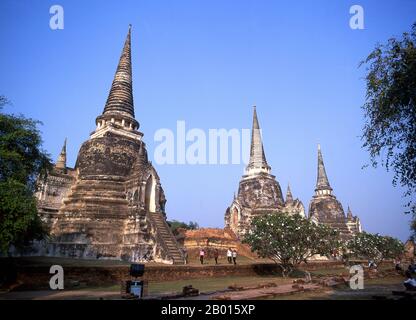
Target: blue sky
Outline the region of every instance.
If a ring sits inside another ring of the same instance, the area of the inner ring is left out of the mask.
[[[360,215],[365,231],[394,235],[404,240],[409,236],[408,217],[404,213],[402,189],[391,186],[392,175],[383,168],[362,168],[369,160],[367,152],[361,148],[360,134],[363,123],[362,105],[365,97],[364,69],[357,66],[377,44],[408,30],[416,18],[416,1],[236,1],[15,1],[3,0],[0,4],[0,41],[2,45],[0,64],[0,93],[6,95],[14,104],[5,110],[41,120],[45,148],[55,160],[66,136],[68,140],[69,165],[74,166],[79,148],[95,127],[95,117],[102,112],[129,24],[133,24],[132,49],[135,109],[151,159],[155,148],[154,133],[161,128],[176,130],[177,120],[185,120],[187,128],[247,128],[251,127],[252,105],[256,104],[263,135],[267,159],[284,191],[290,181],[293,195],[300,198],[307,209],[316,183],[317,143],[321,144],[328,175],[335,194],[346,208],[349,204],[355,214]],[[245,165],[156,165],[168,200],[167,209],[168,219],[195,220],[202,226],[222,227],[224,213],[238,186]],[[49,7],[58,3],[64,8],[65,30],[50,30],[49,25]],[[349,26],[349,7],[359,3],[364,9],[365,30],[352,30]]]

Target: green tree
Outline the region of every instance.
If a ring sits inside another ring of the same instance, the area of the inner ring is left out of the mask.
[[[399,184],[405,188],[405,195],[408,199],[407,206],[413,215],[412,230],[416,233],[416,203],[414,199],[416,188],[416,51],[416,22],[409,33],[404,33],[400,39],[391,38],[386,44],[379,44],[361,64],[366,64],[366,101],[363,107],[365,118],[365,123],[362,137],[363,145],[370,153],[371,164],[376,167],[378,162],[388,170],[392,170],[394,174],[393,185]]]
[[[403,254],[404,250],[404,246],[402,242],[398,239],[387,236],[383,236],[378,234],[374,234],[363,232],[355,235],[353,239],[348,242],[347,246],[350,251],[352,255],[358,258],[370,260],[375,262],[377,266],[383,261],[387,259],[394,259],[399,257]]]
[[[17,116],[0,112],[0,251],[6,252],[11,244],[18,246],[24,244],[33,239],[39,239],[43,234],[40,220],[37,213],[36,205],[36,201],[33,195],[36,187],[36,179],[39,177],[46,177],[47,171],[51,169],[51,162],[48,154],[41,149],[42,139],[39,131],[37,127],[41,122],[26,118],[21,115]],[[4,96],[0,96],[0,111],[9,102]]]
[[[189,224],[175,220],[171,220],[173,221],[168,221],[168,223],[174,235],[178,235],[178,229],[194,230],[199,228],[199,226],[197,222],[190,221]]]
[[[196,222],[190,221],[188,225],[188,226],[190,230],[194,230],[199,229],[199,224]]]
[[[253,252],[257,252],[260,257],[265,258],[269,258],[279,265],[281,268],[283,276],[288,276],[294,269],[298,265],[315,255],[320,255],[329,257],[342,248],[342,244],[337,231],[323,225],[316,225],[309,220],[303,218],[299,215],[290,216],[284,213],[271,213],[261,216],[255,217],[252,221],[250,231],[244,238],[243,242],[249,244]]]

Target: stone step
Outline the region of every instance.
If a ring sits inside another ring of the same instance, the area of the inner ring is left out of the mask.
[[[169,230],[167,228],[160,226],[156,225],[158,229],[162,232],[162,231],[167,233],[170,234]]]
[[[170,230],[166,227],[162,225],[156,225],[160,231],[168,232],[168,234]]]
[[[165,218],[162,214],[156,213],[152,213],[151,216],[158,233],[163,241],[168,254],[173,260],[173,264],[183,264],[184,260],[182,254],[177,245],[176,239],[174,237],[167,223]]]
[[[99,188],[95,188],[90,186],[80,186],[76,184],[75,185],[71,187],[70,192],[73,193],[78,193],[82,194],[89,193],[112,193],[125,194],[125,189],[123,188],[114,188],[110,185],[103,187],[105,186],[100,186]]]
[[[75,189],[69,194],[74,194],[82,196],[85,195],[101,196],[106,196],[118,198],[126,198],[126,196],[125,192],[120,191],[108,190],[81,190]]]
[[[165,237],[164,236],[164,240],[168,242],[170,244],[175,245],[175,243],[171,238]]]
[[[87,203],[101,205],[101,207],[104,203],[106,204],[113,205],[115,204],[128,205],[128,201],[126,199],[122,198],[109,198],[101,196],[102,197],[96,196],[91,196],[75,197],[72,195],[70,195],[62,201],[65,204],[71,204],[69,203],[78,204],[82,204]]]
[[[171,240],[166,238],[164,238],[165,243],[169,246],[171,246],[176,248],[176,244]]]
[[[77,181],[77,185],[82,186],[94,186],[107,185],[111,185],[117,188],[124,188],[125,186],[125,182],[120,181],[108,180],[92,180],[84,179],[80,179],[78,180]]]

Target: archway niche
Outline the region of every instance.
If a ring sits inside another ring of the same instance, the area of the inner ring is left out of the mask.
[[[146,211],[153,212],[157,211],[156,210],[156,201],[155,197],[156,185],[153,175],[150,175],[147,180],[146,182],[145,195],[145,207]]]
[[[238,227],[239,217],[239,213],[237,208],[235,207],[234,207],[231,212],[231,218],[230,220],[231,228],[234,229]]]

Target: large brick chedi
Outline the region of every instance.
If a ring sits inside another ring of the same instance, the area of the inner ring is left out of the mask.
[[[283,198],[282,191],[280,186],[274,175],[271,174],[271,168],[267,163],[261,136],[261,131],[257,115],[256,108],[254,107],[252,128],[250,152],[250,159],[243,176],[239,183],[238,194],[234,198],[230,206],[226,209],[225,218],[225,227],[231,229],[241,240],[251,227],[251,221],[255,216],[273,213],[299,214],[304,217],[304,208],[302,203],[297,199],[293,199],[292,194],[289,187],[287,193],[286,202]]]
[[[361,224],[359,218],[353,215],[349,207],[348,210],[347,216],[345,216],[344,209],[333,193],[333,190],[329,183],[320,146],[318,144],[318,156],[317,179],[315,194],[312,199],[309,206],[309,218],[316,223],[320,224],[324,224],[338,230],[340,233],[342,238],[347,239],[351,238],[355,234],[361,231]]]
[[[130,27],[128,33],[107,101],[102,114],[96,118],[96,129],[91,134],[89,139],[80,148],[74,170],[66,166],[66,150],[65,145],[53,170],[45,182],[40,182],[40,188],[37,195],[39,210],[43,220],[50,228],[51,239],[47,254],[54,256],[68,256],[86,258],[109,258],[133,261],[157,261],[169,263],[183,263],[183,256],[166,222],[165,206],[166,200],[157,172],[148,159],[146,146],[142,139],[143,135],[139,130],[139,122],[135,119],[132,86],[131,47],[131,32]]]

